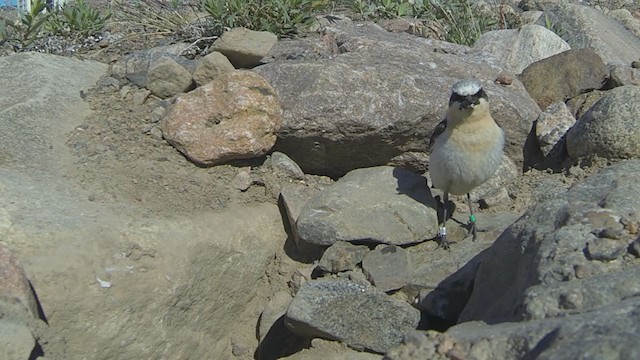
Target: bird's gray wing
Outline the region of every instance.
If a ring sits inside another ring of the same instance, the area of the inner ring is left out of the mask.
[[[446,129],[447,123],[446,118],[445,118],[435,127],[432,134],[430,138],[429,147],[429,149],[431,149],[434,143],[436,138],[443,133]]]

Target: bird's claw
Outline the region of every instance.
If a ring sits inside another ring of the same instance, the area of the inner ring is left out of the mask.
[[[472,235],[472,241],[476,241],[477,237],[477,227],[475,219],[475,216],[471,215],[469,219],[469,221],[467,225],[468,227],[468,231],[466,235],[465,234],[465,239]]]

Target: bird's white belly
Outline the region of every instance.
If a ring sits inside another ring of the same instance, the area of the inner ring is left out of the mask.
[[[462,142],[450,138],[450,133],[442,134],[448,141],[443,138],[436,142],[430,157],[429,170],[433,185],[437,188],[455,195],[466,194],[489,179],[499,167],[502,160],[504,143],[502,130],[498,128],[498,132],[483,135],[477,142],[471,141]]]

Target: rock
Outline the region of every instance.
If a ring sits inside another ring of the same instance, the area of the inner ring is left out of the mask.
[[[259,341],[263,341],[274,324],[284,316],[290,303],[293,298],[288,291],[277,291],[267,304],[260,317],[258,332]]]
[[[596,239],[590,239],[587,243],[587,247],[586,249],[587,255],[590,259],[600,261],[611,261],[618,258],[627,252],[627,248],[630,244],[618,240],[603,238],[598,238]]]
[[[195,62],[179,55],[189,48],[190,44],[184,43],[179,43],[166,46],[162,46],[136,51],[121,58],[110,66],[110,75],[121,80],[125,78],[142,89],[148,86],[148,72],[150,65],[162,58],[170,58],[177,62],[191,73],[195,68]]]
[[[18,261],[11,253],[3,243],[0,243],[0,300],[5,301],[18,301],[30,312],[33,317],[38,317],[38,306],[37,301],[33,292],[29,281],[26,276],[22,267]]]
[[[296,244],[300,246],[299,239],[300,241],[299,233],[296,222],[304,206],[319,190],[304,184],[296,183],[286,185],[282,189],[279,197],[279,201],[284,208],[287,216],[288,223],[290,226]]]
[[[505,130],[508,138],[507,153],[520,166],[522,161],[522,144],[540,110],[518,80],[508,87],[492,83],[503,70],[498,60],[484,53],[470,53],[467,47],[414,36],[404,33],[390,33],[371,23],[361,25],[327,26],[323,40],[334,44],[340,53],[332,59],[292,61],[274,61],[253,70],[264,76],[276,90],[283,103],[284,123],[274,150],[286,153],[308,174],[319,174],[337,178],[354,169],[388,164],[392,159],[406,152],[426,153],[428,140],[434,128],[444,116],[450,94],[445,90],[462,78],[471,77],[481,79],[491,101],[495,118]]]
[[[17,323],[0,318],[0,358],[8,360],[22,360],[31,359],[36,346],[36,341],[33,335],[27,326],[23,324]]]
[[[162,123],[162,130],[165,139],[191,160],[198,164],[206,166],[214,165],[237,159],[248,159],[266,154],[272,147],[276,139],[276,134],[282,123],[282,111],[278,99],[270,85],[260,75],[244,70],[235,70],[223,74],[214,81],[178,98]]]
[[[637,37],[640,37],[640,19],[634,17],[630,11],[626,9],[613,9],[607,13],[608,16],[616,20],[623,25],[626,29]]]
[[[285,154],[276,151],[271,154],[269,161],[269,165],[277,172],[291,179],[298,180],[304,180],[304,173],[296,163],[290,158]]]
[[[592,48],[607,64],[627,65],[638,58],[640,51],[640,39],[629,32],[620,24],[600,11],[589,6],[574,4],[567,2],[559,2],[556,6],[545,7],[545,13],[553,24],[558,24],[562,30],[562,37],[568,42],[572,49]]]
[[[193,80],[190,73],[174,60],[170,58],[161,58],[151,64],[148,71],[148,82],[146,87],[155,95],[161,98],[168,98],[178,94],[188,92],[193,86]]]
[[[304,60],[315,61],[321,59],[328,59],[333,55],[332,48],[326,44],[320,43],[310,38],[301,38],[293,39],[283,38],[278,41],[269,51],[267,55],[261,60],[263,63],[267,63],[279,60]]]
[[[494,193],[496,189],[503,188],[520,175],[520,171],[511,159],[505,155],[502,160],[500,166],[493,176],[481,185],[471,191],[471,198],[475,203],[489,194]]]
[[[221,74],[235,69],[234,67],[224,55],[218,52],[214,51],[202,58],[198,63],[193,74],[193,79],[196,83],[198,87],[206,84],[218,77]]]
[[[148,98],[151,93],[149,90],[145,89],[141,89],[134,92],[132,98],[134,104],[138,105],[142,105],[146,102]]]
[[[269,32],[263,31],[255,31],[244,28],[234,28],[223,33],[218,40],[213,43],[213,50],[225,55],[236,68],[252,68],[258,65],[263,57],[265,57],[271,48],[277,41],[277,36]]]
[[[621,86],[630,85],[640,85],[640,70],[627,65],[612,65],[610,68],[610,76],[607,82],[604,87],[606,89],[610,89]]]
[[[628,196],[640,190],[635,180],[640,174],[640,161],[629,160],[604,169],[599,173],[573,185],[568,191],[536,205],[505,231],[483,255],[474,282],[473,292],[458,322],[480,320],[490,323],[542,318],[551,313],[557,313],[562,300],[549,292],[553,286],[567,289],[580,281],[580,288],[589,289],[589,296],[595,300],[588,307],[566,310],[561,313],[586,311],[612,304],[625,298],[618,292],[610,293],[605,289],[611,286],[627,287],[625,277],[613,274],[622,274],[639,265],[637,261],[594,261],[587,256],[586,244],[596,239],[596,234],[616,233],[617,241],[625,243],[625,248],[634,241],[637,235],[629,233],[620,222],[626,215],[640,211],[640,199]],[[544,303],[533,306],[531,299],[547,299]],[[607,273],[615,279],[602,280]]]
[[[291,303],[287,311],[285,321],[288,327],[294,332],[304,336],[317,337],[339,340],[356,349],[365,349],[380,353],[384,353],[394,346],[399,344],[404,334],[416,328],[420,319],[419,311],[404,302],[393,299],[375,288],[353,283],[347,280],[316,280],[305,283],[298,292]]]
[[[360,352],[349,348],[344,344],[334,341],[330,341],[322,339],[313,339],[311,342],[311,347],[303,349],[293,355],[281,358],[281,360],[343,360],[347,359],[352,360],[382,360],[382,355],[365,352]]]
[[[533,63],[568,50],[571,48],[563,39],[550,30],[538,25],[526,25],[518,29],[510,29],[489,31],[481,35],[473,46],[474,51],[483,51],[491,54],[503,62],[508,70],[515,74],[520,74],[526,68]]]
[[[565,104],[569,107],[574,118],[577,119],[581,118],[596,102],[606,95],[606,91],[595,90],[584,94],[581,94],[568,100]]]
[[[637,119],[640,114],[640,102],[636,101],[640,98],[640,88],[636,86],[623,86],[611,90],[585,113],[567,133],[567,148],[569,156],[576,158],[594,154],[609,159],[626,159],[640,156],[640,129],[637,125]]]
[[[535,123],[536,138],[540,149],[547,163],[552,167],[562,163],[567,155],[565,136],[567,131],[573,126],[576,121],[569,109],[564,102],[556,102],[548,106],[546,110],[541,113]]]
[[[436,203],[426,185],[424,178],[404,170],[385,166],[353,170],[330,187],[323,190],[314,196],[304,207],[296,223],[301,239],[307,242],[320,245],[330,245],[338,241],[358,241],[399,245],[414,243],[433,238],[436,234],[437,226]]]
[[[418,335],[387,353],[384,360],[441,359],[476,359],[480,360],[499,359],[521,359],[534,358],[555,360],[588,358],[609,359],[633,359],[640,356],[640,352],[635,345],[635,335],[640,329],[640,317],[636,311],[640,303],[639,297],[633,297],[595,311],[556,318],[532,321],[489,325],[481,322],[468,322],[449,328],[445,334],[430,332],[423,336]]]
[[[539,20],[543,18],[544,13],[543,11],[535,10],[528,10],[520,13],[520,17],[522,20],[523,24],[536,24],[540,21]]]
[[[246,191],[250,187],[252,183],[251,172],[251,167],[244,167],[239,169],[236,175],[233,180],[234,187],[241,191]]]
[[[552,103],[558,101],[564,101],[582,93],[601,88],[604,84],[608,76],[608,70],[599,55],[592,48],[570,50],[533,63],[522,72],[520,79],[529,93],[543,110]]]
[[[365,256],[369,251],[369,247],[362,245],[354,245],[348,242],[340,241],[327,248],[318,264],[318,268],[324,272],[337,273],[345,271],[354,270],[358,264],[360,264]]]
[[[487,209],[492,208],[509,203],[511,199],[509,193],[507,189],[500,187],[502,188],[497,188],[492,191],[485,193],[478,201],[482,209]]]
[[[392,245],[379,245],[364,257],[362,267],[367,279],[379,289],[385,292],[399,289],[411,282],[412,272],[412,266],[409,254],[405,249]]]

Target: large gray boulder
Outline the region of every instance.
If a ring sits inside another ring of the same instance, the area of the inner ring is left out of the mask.
[[[256,327],[255,297],[262,282],[266,267],[283,247],[286,237],[278,207],[273,203],[214,211],[190,206],[190,211],[180,212],[161,206],[150,211],[150,205],[123,195],[110,202],[96,201],[107,192],[89,191],[76,174],[90,175],[96,169],[80,162],[67,144],[71,132],[91,131],[84,124],[99,121],[81,96],[107,72],[105,64],[37,53],[23,53],[0,58],[0,83],[4,84],[0,97],[0,233],[0,239],[15,255],[28,275],[48,322],[43,328],[30,323],[25,324],[49,359],[87,358],[98,359],[182,358],[232,358],[231,334],[248,333]],[[0,326],[4,345],[6,328],[20,340],[19,349],[27,349],[32,342],[23,326],[9,327]],[[131,165],[129,158],[119,160]],[[8,314],[5,307],[0,313]]]
[[[383,243],[399,245],[420,242],[435,237],[438,223],[436,211],[436,203],[427,187],[425,178],[402,169],[384,166],[353,170],[331,186],[321,191],[306,203],[297,220],[298,234],[303,241],[319,245],[330,245],[338,241],[362,241],[374,243]]]
[[[527,67],[519,77],[529,93],[543,110],[549,105],[558,101],[565,101],[578,95],[596,89],[600,89],[606,82],[609,72],[602,59],[593,49],[574,49],[566,51],[536,62]]]
[[[479,39],[474,43],[473,47],[474,51],[483,51],[493,55],[504,63],[509,71],[515,74],[519,74],[532,63],[568,50],[571,48],[563,39],[550,30],[540,25],[526,25],[518,29],[509,29],[489,31],[481,35]]]
[[[318,337],[343,341],[350,346],[357,349],[365,349],[380,353],[384,353],[400,343],[404,335],[417,327],[420,320],[419,311],[407,303],[393,298],[372,287],[345,280],[337,280],[324,279],[306,282],[297,293],[286,312],[285,322],[290,329],[298,334],[311,337]]]
[[[640,316],[637,310],[640,305],[640,299],[636,296],[602,308],[598,311],[588,312],[565,317],[532,321],[490,325],[480,322],[469,322],[454,326],[444,333],[428,332],[424,334],[415,334],[401,345],[386,353],[385,360],[403,360],[426,359],[446,360],[454,358],[486,360],[499,359],[509,360],[532,359],[562,360],[567,359],[635,359],[640,357],[640,351],[637,346],[637,334],[640,329]]]
[[[616,88],[609,91],[584,114],[567,133],[567,152],[573,158],[594,155],[612,159],[624,159],[640,157],[640,128],[637,121],[640,117],[640,87],[629,85]]]
[[[596,52],[608,64],[629,65],[633,61],[637,60],[640,53],[640,38],[636,37],[622,25],[602,12],[590,6],[576,4],[562,1],[545,7],[545,13],[552,24],[556,25],[561,35],[574,50],[589,47],[594,48]]]
[[[276,150],[284,152],[300,165],[305,172],[339,177],[353,169],[387,164],[394,157],[412,151],[426,153],[429,135],[445,114],[452,84],[463,78],[477,78],[481,80],[489,96],[495,118],[506,131],[508,141],[507,152],[520,166],[522,158],[522,144],[540,110],[517,80],[510,86],[495,85],[494,80],[504,70],[499,61],[485,53],[470,53],[466,47],[400,33],[390,33],[374,24],[367,23],[360,26],[328,27],[324,39],[335,44],[339,54],[330,59],[293,61],[279,60],[254,69],[266,78],[277,91],[284,110],[284,123],[275,146]]]
[[[480,320],[490,323],[528,319],[536,319],[595,310],[626,298],[625,290],[610,291],[611,287],[621,289],[629,287],[627,274],[640,266],[640,261],[625,251],[637,237],[637,227],[640,220],[640,199],[634,196],[640,189],[637,179],[640,174],[640,161],[629,160],[605,169],[598,174],[574,186],[565,194],[539,204],[528,212],[501,235],[483,257],[475,278],[473,293],[458,321]],[[609,252],[606,245],[611,241],[616,242],[625,250],[621,252]],[[590,299],[583,300],[585,293]]]

